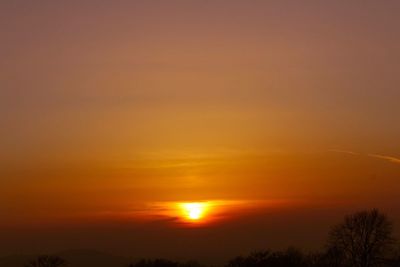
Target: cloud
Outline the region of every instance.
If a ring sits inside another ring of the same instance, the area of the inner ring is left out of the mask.
[[[383,155],[379,154],[375,154],[369,153],[370,154],[366,154],[366,156],[380,159],[388,161],[392,163],[399,164],[400,164],[400,158],[395,157],[391,156]],[[348,150],[334,149],[330,149],[329,152],[341,153],[353,155],[360,156],[364,156],[364,154]]]
[[[342,153],[354,155],[362,155],[359,153],[347,150],[335,149],[330,149],[329,152]]]
[[[381,159],[386,160],[393,163],[400,164],[400,158],[398,158],[390,156],[383,155],[377,154],[368,154],[369,157],[372,157]]]

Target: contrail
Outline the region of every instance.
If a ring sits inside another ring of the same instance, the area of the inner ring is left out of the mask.
[[[368,154],[368,156],[372,157],[386,160],[393,163],[400,164],[400,158],[392,157],[393,156],[388,156],[376,154]]]

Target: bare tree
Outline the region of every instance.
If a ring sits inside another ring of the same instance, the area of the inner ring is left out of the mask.
[[[26,264],[25,267],[59,267],[66,266],[67,264],[65,260],[57,256],[43,255],[42,255]]]
[[[386,254],[389,252],[394,240],[392,236],[392,224],[383,213],[381,213],[376,209],[368,211],[362,211],[346,216],[343,222],[333,227],[330,233],[329,246],[330,247],[340,251],[344,261],[347,265],[357,267],[371,267],[379,265],[383,260]]]

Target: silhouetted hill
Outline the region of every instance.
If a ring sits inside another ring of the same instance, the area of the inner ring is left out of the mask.
[[[120,266],[123,267],[128,265],[129,259],[122,257],[115,256],[105,253],[93,250],[68,250],[70,251],[65,251],[55,254],[65,259],[69,263],[68,267],[89,267],[93,266],[100,267],[116,267]],[[0,267],[23,267],[25,263],[31,259],[35,259],[36,255],[13,255],[1,258],[0,259]]]
[[[0,267],[23,267],[24,265],[29,259],[34,258],[34,256],[24,255],[11,255],[13,256],[8,256],[0,258]]]

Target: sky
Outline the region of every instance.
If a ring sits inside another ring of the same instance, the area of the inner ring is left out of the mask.
[[[200,258],[215,262],[247,251],[268,247],[277,248],[293,245],[314,249],[323,245],[330,226],[352,211],[378,207],[399,223],[400,133],[400,34],[399,1],[263,1],[259,0],[121,1],[10,1],[0,1],[0,235],[0,254],[43,252],[74,248],[93,248],[126,255]],[[190,202],[209,203],[210,208],[200,224],[188,221],[176,209],[177,205]]]

